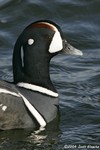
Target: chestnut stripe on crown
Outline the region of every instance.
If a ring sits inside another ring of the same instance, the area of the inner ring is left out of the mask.
[[[43,28],[47,28],[54,31],[57,31],[56,27],[49,23],[41,22],[40,23],[36,23],[34,24],[33,22],[32,26],[34,27]]]

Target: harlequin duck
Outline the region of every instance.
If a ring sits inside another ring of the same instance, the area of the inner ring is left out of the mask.
[[[59,53],[64,52],[65,54],[69,54],[82,55],[82,52],[74,48],[70,45],[67,42],[63,37],[62,31],[61,30],[59,26],[53,22],[52,21],[42,20],[43,21],[38,21],[30,24],[30,25],[26,27],[17,40],[14,47],[13,58],[13,71],[14,81],[13,83],[2,81],[0,81],[0,130],[3,130],[19,128],[30,128],[45,127],[47,123],[51,122],[57,115],[58,105],[58,94],[50,78],[49,69],[49,65],[51,58],[58,54]]]

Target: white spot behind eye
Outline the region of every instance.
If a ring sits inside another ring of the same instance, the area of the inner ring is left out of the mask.
[[[2,110],[5,111],[7,108],[7,106],[2,106]]]
[[[31,45],[34,43],[34,39],[28,39],[28,44]]]

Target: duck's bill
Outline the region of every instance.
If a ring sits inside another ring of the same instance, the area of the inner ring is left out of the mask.
[[[63,42],[64,49],[63,47],[63,52],[70,55],[78,55],[82,56],[83,55],[82,51],[79,50],[70,45],[65,39]]]

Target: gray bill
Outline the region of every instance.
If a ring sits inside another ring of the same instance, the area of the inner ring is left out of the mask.
[[[66,53],[66,54],[73,55],[78,55],[82,56],[83,55],[82,51],[79,50],[70,45],[65,39],[63,42],[64,47],[62,51]]]

